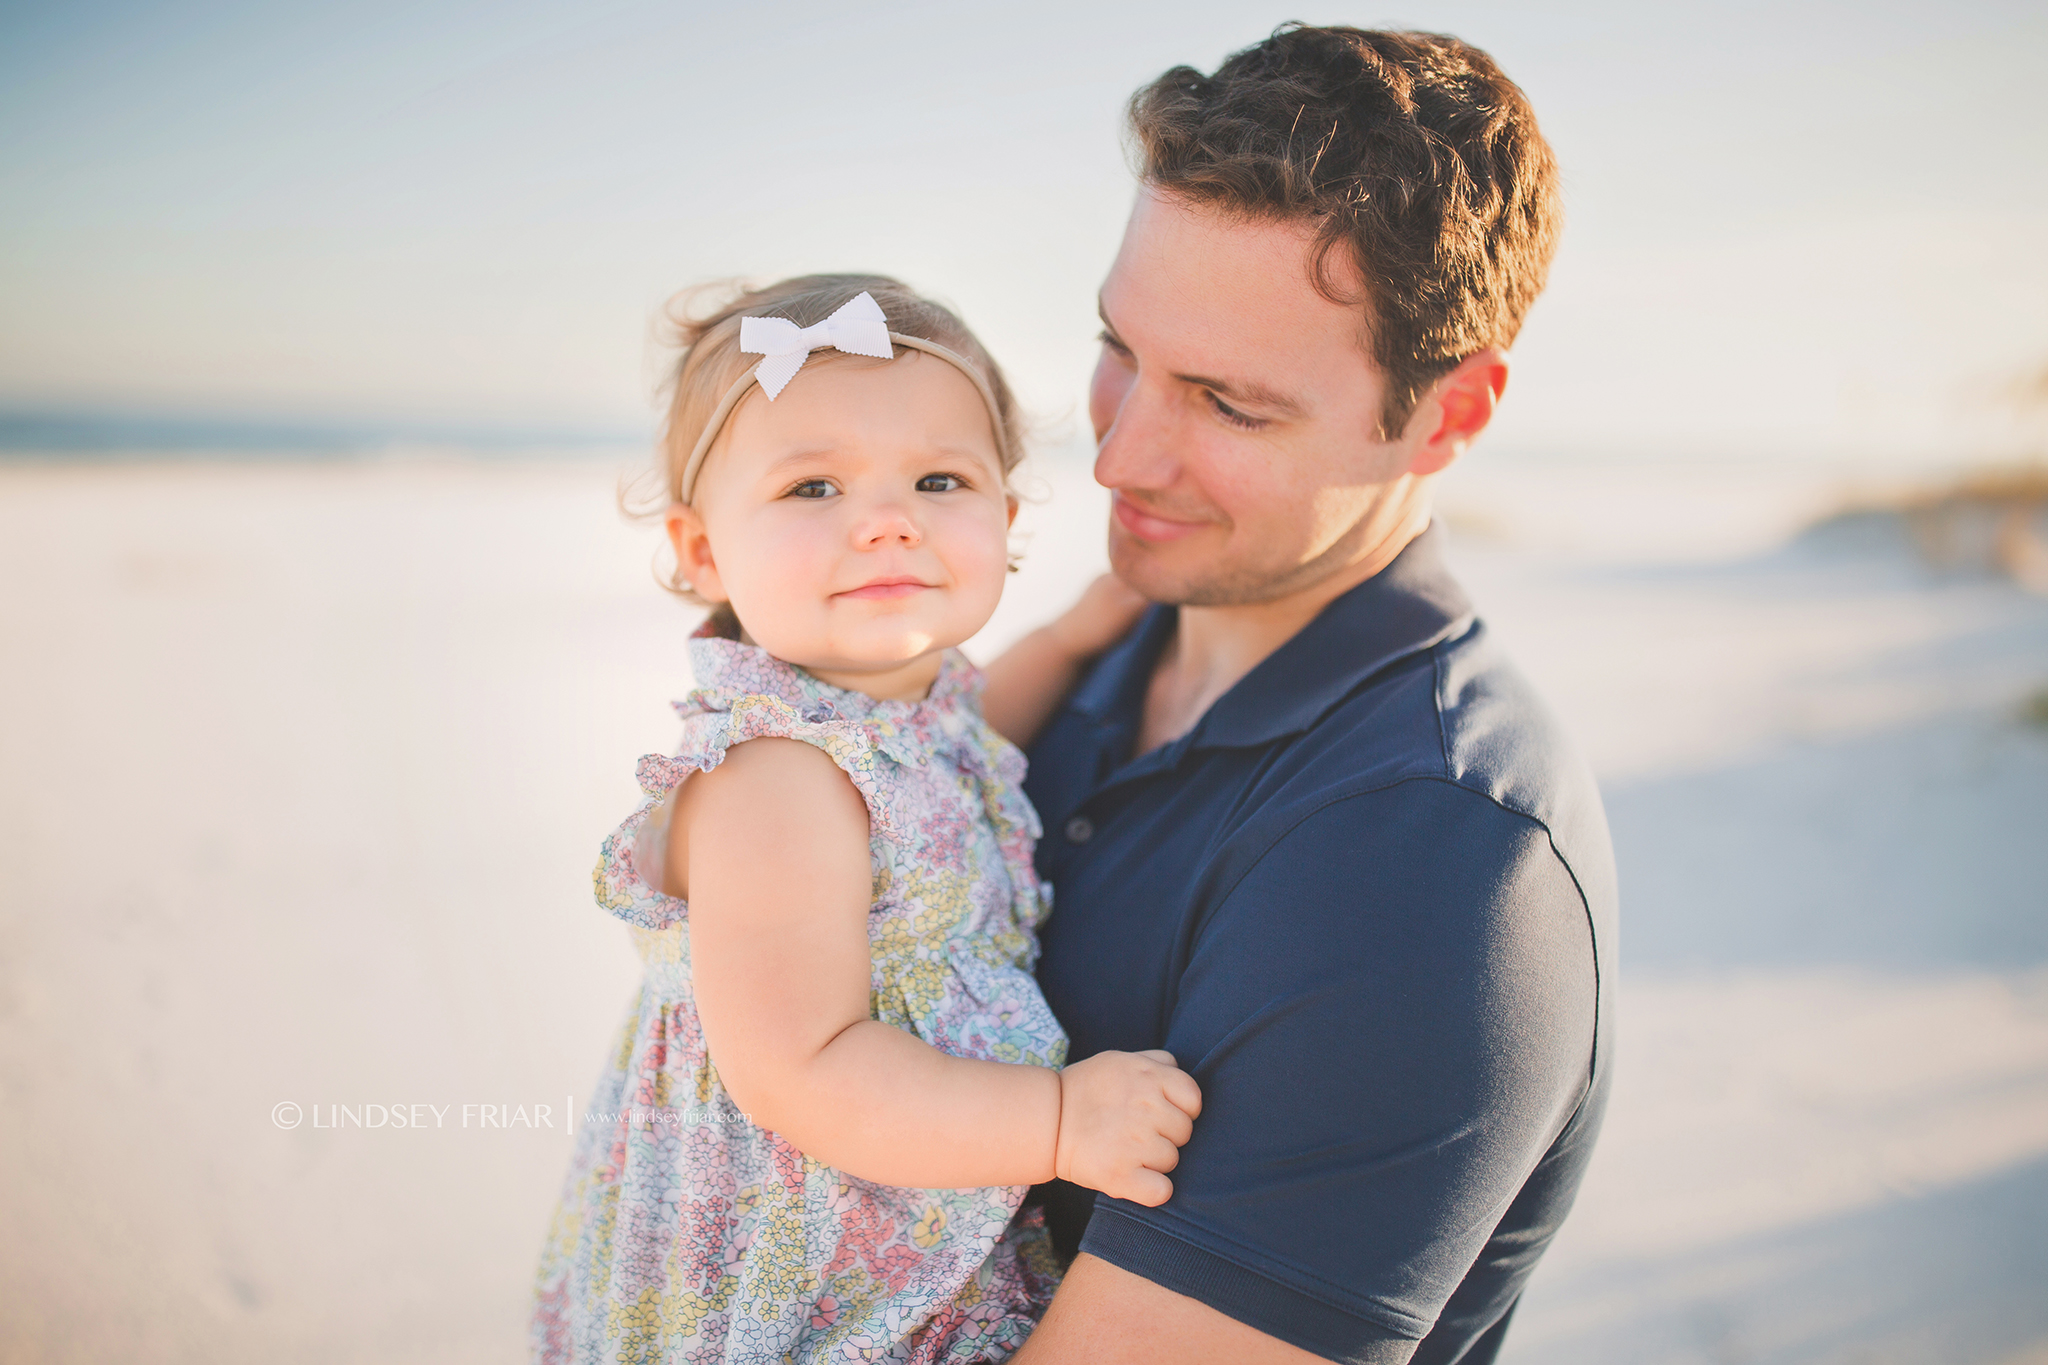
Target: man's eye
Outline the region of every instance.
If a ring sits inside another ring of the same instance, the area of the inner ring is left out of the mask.
[[[803,480],[789,490],[789,495],[797,498],[814,500],[827,498],[837,491],[829,481],[821,478]]]
[[[1242,413],[1233,408],[1212,392],[1208,392],[1207,397],[1216,414],[1228,424],[1247,430],[1256,430],[1266,425],[1265,421]]]
[[[924,476],[916,483],[916,491],[924,493],[940,493],[954,491],[965,486],[964,481],[952,474],[936,473]]]
[[[1098,334],[1099,341],[1112,351],[1120,356],[1128,357],[1130,353],[1128,348],[1109,332],[1105,329]]]

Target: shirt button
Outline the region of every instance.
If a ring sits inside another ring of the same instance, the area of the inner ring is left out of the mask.
[[[1066,823],[1064,832],[1069,842],[1079,844],[1087,842],[1094,834],[1094,827],[1091,821],[1084,816],[1075,816]]]

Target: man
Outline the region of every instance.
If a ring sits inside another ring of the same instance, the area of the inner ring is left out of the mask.
[[[1167,1048],[1202,1084],[1205,1107],[1157,1210],[1055,1185],[1040,1189],[1057,1241],[1078,1258],[1020,1362],[1494,1361],[1523,1283],[1568,1210],[1599,1127],[1606,1089],[1616,896],[1607,834],[1594,785],[1446,573],[1429,485],[1483,431],[1506,384],[1509,344],[1543,282],[1559,225],[1555,169],[1525,99],[1482,52],[1443,36],[1287,26],[1206,76],[1178,67],[1136,94],[1130,117],[1144,161],[1140,196],[1101,296],[1104,347],[1091,394],[1098,481],[1114,490],[1110,550],[1116,575],[1157,604],[1065,697],[1032,745],[1029,791],[1046,821],[1040,868],[1057,889],[1039,976],[1080,1057],[1105,1049]]]

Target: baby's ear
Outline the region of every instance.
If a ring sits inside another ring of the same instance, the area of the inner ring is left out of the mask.
[[[716,565],[707,531],[701,515],[691,506],[678,502],[671,504],[665,515],[664,525],[674,551],[680,577],[701,597],[710,602],[719,603],[728,600]]]
[[[1013,494],[1006,495],[1007,523],[1013,527],[1020,506],[1019,499]]]

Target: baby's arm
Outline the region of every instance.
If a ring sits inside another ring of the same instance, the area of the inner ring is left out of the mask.
[[[1146,1205],[1162,1204],[1171,1193],[1170,1172],[1200,1107],[1199,1088],[1165,1053],[1104,1053],[1061,1071],[952,1057],[903,1030],[870,1019],[870,958],[866,928],[871,896],[868,815],[860,795],[823,752],[797,740],[759,739],[733,747],[720,767],[689,779],[676,801],[665,876],[672,894],[688,894],[695,994],[711,1057],[736,1104],[809,1155],[864,1179],[916,1189],[1034,1184],[1057,1176]]]
[[[1101,574],[1070,609],[1047,625],[1025,635],[987,666],[982,711],[992,728],[1022,748],[1029,745],[1076,680],[1082,666],[1122,637],[1137,619],[1147,602],[1112,574]]]

